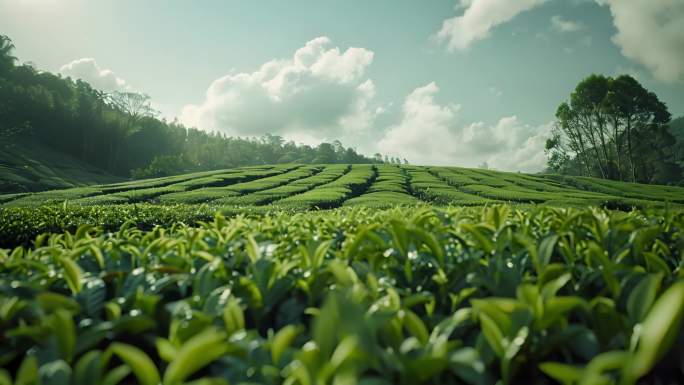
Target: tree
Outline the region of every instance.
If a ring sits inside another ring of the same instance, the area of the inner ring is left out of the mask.
[[[118,168],[118,162],[124,141],[140,129],[139,123],[143,119],[148,117],[153,118],[158,114],[151,106],[151,98],[145,94],[133,92],[124,92],[116,91],[108,95],[108,100],[111,106],[123,114],[123,119],[116,119],[111,122],[111,129],[118,132],[114,135],[115,139],[110,142],[109,161],[109,168],[114,169]]]
[[[637,180],[637,165],[635,159],[635,136],[644,136],[645,141],[651,140],[646,132],[655,131],[670,121],[671,116],[664,103],[660,101],[654,93],[648,91],[637,81],[629,75],[621,75],[613,81],[611,91],[607,97],[607,103],[608,107],[613,114],[617,133],[617,126],[622,126],[625,134],[627,154],[630,165],[632,182]]]
[[[580,82],[571,95],[569,103],[565,102],[558,107],[553,135],[546,144],[549,169],[555,172],[569,173],[613,179],[646,182],[676,182],[681,176],[681,170],[677,163],[677,152],[673,146],[675,142],[668,130],[670,115],[665,104],[660,101],[654,93],[648,91],[632,77],[625,75],[614,78],[597,75],[591,75]]]
[[[154,117],[158,115],[158,111],[154,110],[151,105],[151,99],[149,95],[135,92],[127,92],[115,91],[109,95],[109,101],[111,105],[123,112],[127,117],[129,127],[132,127],[142,119],[146,117]]]
[[[684,167],[684,117],[680,117],[672,120],[669,125],[670,131],[674,137],[676,142],[674,147],[675,153],[675,158],[678,164],[682,167]]]
[[[323,142],[317,148],[316,153],[316,157],[312,163],[336,163],[336,155],[334,146],[332,144]]]
[[[12,55],[12,51],[16,48],[15,47],[10,38],[4,35],[0,35],[0,76],[7,75],[14,67],[17,58]]]
[[[555,173],[564,174],[569,173],[568,169],[573,162],[571,156],[570,158],[568,149],[563,146],[562,135],[558,126],[555,126],[552,131],[552,136],[545,142],[545,153],[547,156],[548,160],[547,164],[550,171]]]

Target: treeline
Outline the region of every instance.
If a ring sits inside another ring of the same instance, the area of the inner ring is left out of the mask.
[[[316,147],[288,142],[279,136],[269,135],[259,138],[236,138],[217,133],[210,133],[157,118],[148,96],[130,92],[107,93],[93,88],[86,82],[63,77],[44,71],[40,71],[29,65],[18,65],[12,54],[14,47],[9,37],[0,35],[0,141],[5,143],[13,141],[40,141],[61,152],[68,154],[114,175],[140,177],[160,176],[183,172],[252,165],[295,162],[302,163],[380,163],[386,161],[399,162],[399,159],[387,159],[376,153],[372,159],[359,154],[352,148],[345,148],[339,141],[323,143]]]
[[[577,85],[569,100],[558,107],[553,135],[546,143],[546,149],[550,171],[563,174],[580,175],[632,182],[668,184],[684,184],[682,169],[684,162],[684,132],[673,124],[667,106],[631,76],[622,75],[615,78],[592,74]]]

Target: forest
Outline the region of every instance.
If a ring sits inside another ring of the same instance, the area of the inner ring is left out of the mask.
[[[39,70],[28,64],[18,65],[13,53],[14,46],[9,37],[0,35],[0,135],[3,144],[40,142],[114,175],[138,178],[170,175],[185,172],[253,165],[283,163],[400,163],[399,159],[383,158],[379,153],[369,158],[358,153],[351,147],[346,148],[338,141],[322,143],[315,147],[293,143],[275,135],[267,135],[257,138],[243,138],[186,127],[177,121],[169,122],[157,117],[158,113],[152,108],[149,96],[134,92],[118,92],[108,93],[95,89],[82,80],[75,80]]]

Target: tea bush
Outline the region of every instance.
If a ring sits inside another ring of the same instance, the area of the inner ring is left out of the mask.
[[[498,206],[438,209],[429,207],[390,209],[347,208],[329,211],[248,213],[228,218],[218,215],[192,226],[173,221],[184,216],[199,218],[211,210],[206,206],[144,206],[140,213],[131,204],[121,208],[67,208],[52,215],[77,224],[79,210],[104,210],[104,221],[36,237],[32,246],[0,250],[0,383],[11,384],[289,384],[677,384],[684,376],[684,337],[681,332],[684,312],[684,273],[682,268],[684,210],[615,212],[599,209]],[[0,223],[30,228],[40,220],[22,214],[35,215],[37,208],[1,212]],[[151,218],[163,226],[139,228],[133,224]],[[122,224],[117,231],[106,226],[118,215]]]

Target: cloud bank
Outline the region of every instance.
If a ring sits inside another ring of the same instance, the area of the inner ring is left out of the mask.
[[[612,39],[615,44],[619,46],[623,55],[643,65],[650,70],[657,79],[666,82],[676,82],[684,79],[684,0],[596,0],[600,5],[609,6],[617,32]]]
[[[328,37],[317,37],[295,51],[291,58],[270,60],[254,72],[231,73],[213,81],[207,90],[205,100],[199,104],[184,106],[180,120],[189,125],[209,130],[217,130],[233,135],[251,136],[268,133],[279,134],[304,141],[312,141],[352,136],[371,126],[377,111],[370,106],[375,94],[375,87],[371,79],[364,79],[364,73],[373,60],[374,52],[363,48],[349,48],[343,51],[333,45]]]
[[[501,118],[496,125],[488,125],[482,122],[463,124],[459,120],[460,105],[452,104],[441,105],[434,99],[439,90],[438,86],[433,82],[425,86],[417,88],[406,97],[402,109],[402,114],[400,122],[388,128],[384,136],[378,143],[379,151],[394,156],[402,156],[417,164],[456,165],[475,167],[485,162],[491,167],[502,170],[537,172],[543,169],[547,162],[543,151],[545,142],[549,134],[551,124],[535,127],[521,123],[516,116]]]
[[[441,29],[436,36],[439,41],[445,42],[449,51],[466,50],[475,42],[488,37],[492,29],[511,20],[521,13],[543,4],[547,0],[460,0],[457,10],[464,10],[462,15],[451,18],[444,21]]]
[[[320,37],[310,41],[295,51],[291,58],[270,60],[254,72],[231,73],[212,82],[202,103],[184,107],[181,120],[187,125],[224,132],[230,135],[257,136],[267,133],[276,134],[301,142],[315,144],[323,140],[339,139],[368,153],[378,152],[409,159],[412,163],[475,166],[487,162],[489,166],[504,170],[540,171],[546,163],[543,149],[550,126],[535,127],[523,124],[514,116],[502,118],[493,126],[481,122],[462,124],[459,120],[460,106],[455,104],[440,104],[434,99],[439,90],[434,82],[414,90],[405,98],[397,123],[373,129],[379,115],[385,110],[375,102],[375,85],[363,75],[373,60],[373,52],[363,48],[349,48],[345,50],[335,47],[327,37]]]
[[[415,89],[406,97],[396,118],[392,118],[387,110],[393,103],[383,106],[375,100],[375,84],[363,75],[373,61],[374,53],[368,49],[352,47],[342,50],[326,37],[317,37],[298,49],[289,58],[269,60],[253,72],[233,72],[215,80],[209,86],[201,103],[183,107],[180,120],[186,125],[236,136],[260,136],[267,133],[281,135],[287,139],[314,145],[337,138],[367,154],[376,152],[408,159],[413,163],[469,166],[475,167],[485,162],[491,167],[503,170],[540,171],[546,163],[543,150],[549,127],[522,124],[516,116],[504,117],[493,126],[480,122],[465,124],[460,121],[460,106],[454,103],[440,104],[434,99],[440,90],[434,82]],[[132,89],[129,85],[110,70],[101,68],[93,58],[82,58],[62,66],[59,73],[90,82],[93,87],[108,91]],[[493,95],[501,96],[502,92],[493,86],[489,89]],[[377,119],[382,114],[386,115],[384,119]]]
[[[124,90],[128,88],[127,84],[125,80],[116,76],[113,71],[106,69],[102,69],[98,64],[94,58],[82,58],[73,61],[60,67],[59,71],[62,75],[70,77],[74,79],[80,79],[86,81],[94,88],[109,92],[119,90]]]

